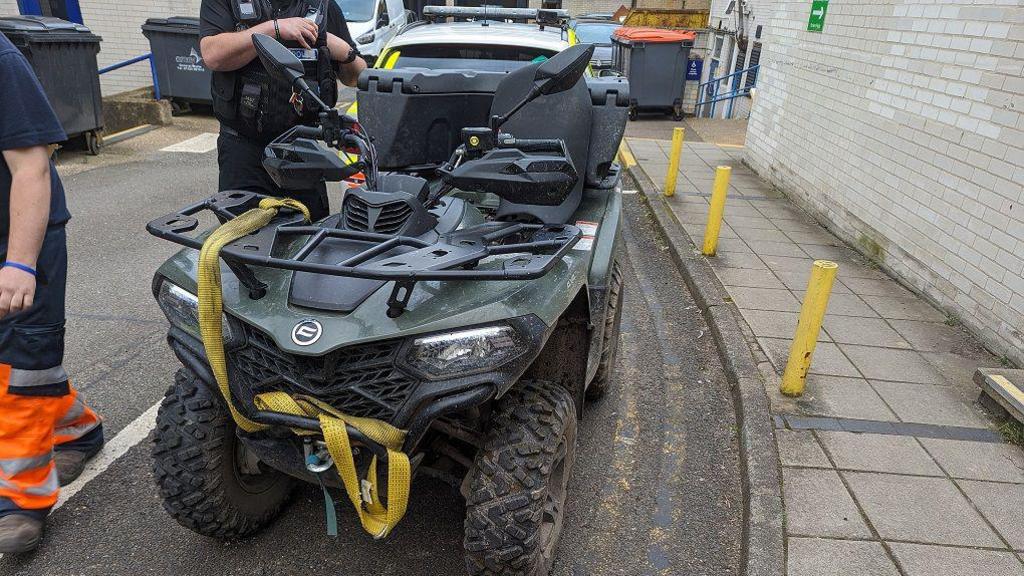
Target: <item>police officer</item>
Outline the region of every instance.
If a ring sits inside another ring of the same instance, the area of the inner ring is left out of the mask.
[[[309,208],[314,222],[330,214],[325,184],[308,191],[285,191],[277,187],[262,166],[263,152],[268,143],[288,129],[300,123],[309,124],[316,120],[317,112],[310,101],[300,105],[291,103],[292,87],[270,77],[256,55],[252,40],[252,34],[264,34],[275,38],[298,52],[305,65],[309,84],[319,91],[320,98],[331,107],[336,104],[338,78],[347,86],[355,86],[359,73],[367,66],[355,47],[337,0],[203,0],[201,5],[200,46],[204,63],[213,71],[212,90],[214,111],[222,126],[218,142],[219,190],[247,190],[274,196],[287,196],[301,201]]]
[[[104,443],[100,418],[79,399],[63,367],[66,266],[65,224],[69,219],[62,185],[49,156],[48,145],[67,138],[25,57],[0,33],[0,258],[0,553],[20,553],[34,548],[40,541],[45,517],[57,500],[59,488],[81,474],[86,460],[97,453]]]

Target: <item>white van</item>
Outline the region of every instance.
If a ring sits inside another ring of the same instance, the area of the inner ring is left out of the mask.
[[[403,0],[334,0],[340,6],[348,24],[348,28],[360,51],[371,65],[387,43],[409,20],[409,13],[405,8]]]

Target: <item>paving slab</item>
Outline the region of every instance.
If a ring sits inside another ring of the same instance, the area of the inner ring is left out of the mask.
[[[719,268],[715,270],[716,274],[725,286],[737,286],[776,289],[785,289],[785,285],[769,270],[734,269],[727,268]]]
[[[911,345],[883,319],[851,316],[832,315],[825,318],[824,323],[824,328],[834,342],[842,344],[852,344],[894,348],[910,349]]]
[[[742,287],[729,287],[728,290],[737,306],[742,309],[771,311],[800,312],[801,304],[789,290],[781,289]]]
[[[769,268],[774,271],[785,271],[789,270],[794,271],[811,271],[814,260],[807,256],[799,257],[775,256],[770,256],[766,255],[761,258]]]
[[[822,375],[818,374],[810,374],[807,379],[805,395],[796,403],[804,414],[864,420],[887,421],[898,421],[897,417],[865,379]]]
[[[792,231],[786,232],[787,237],[794,242],[799,244],[814,245],[841,245],[841,241],[831,235],[825,231],[819,228],[817,229],[809,229],[801,231]]]
[[[929,476],[944,476],[943,472],[914,437],[903,436],[841,432],[820,432],[819,437],[838,468],[859,471],[922,475]]]
[[[734,228],[738,236],[742,238],[753,246],[756,243],[761,241],[770,242],[788,242],[792,240],[782,232],[776,229],[769,230],[754,228]]]
[[[974,481],[960,481],[959,485],[966,492],[968,497],[987,519],[992,523],[995,528],[1009,543],[1012,547],[1019,551],[1024,551],[1024,523],[1021,516],[1024,509],[1024,485]]]
[[[871,385],[902,421],[907,422],[980,428],[988,428],[991,424],[977,409],[967,404],[959,390],[949,387],[897,382],[885,382],[872,380]]]
[[[943,322],[893,319],[888,322],[897,331],[918,351],[939,352],[953,352],[962,350],[966,348],[974,350],[977,346],[970,334],[961,328],[948,325]]]
[[[784,494],[787,519],[787,529],[790,534],[806,536],[823,536],[868,538],[872,535],[864,522],[853,500],[836,472],[831,470],[784,468],[783,473]]]
[[[939,385],[949,384],[938,371],[925,358],[915,351],[869,346],[846,344],[840,344],[841,349],[864,376],[870,379],[886,380]]]
[[[831,468],[831,464],[815,438],[813,433],[809,431],[787,430],[776,430],[776,437],[778,444],[781,463],[785,466],[793,466],[823,468]]]
[[[855,293],[862,296],[875,296],[889,298],[897,297],[913,299],[913,294],[894,281],[889,279],[874,279],[850,277],[844,277],[840,279]],[[922,319],[912,316],[892,316],[896,317],[914,319]]]
[[[898,576],[899,572],[879,542],[808,538],[789,538],[788,545],[787,576]]]
[[[803,292],[807,289],[811,268],[809,263],[805,269],[797,270],[780,270],[774,271],[776,276],[781,280],[786,287],[796,292]],[[832,291],[832,295],[841,294],[848,294],[852,293],[850,289],[844,285],[841,279],[837,279],[834,283]]]
[[[917,320],[926,321],[943,322],[947,319],[944,314],[926,302],[913,296],[894,296],[893,294],[905,289],[897,286],[889,292],[881,295],[868,292],[858,292],[858,287],[863,279],[844,279],[844,283],[856,293],[861,294],[864,300],[883,317],[893,319]]]
[[[829,298],[827,309],[826,320],[833,316],[853,316],[867,318],[879,318],[880,316],[862,300],[857,296],[849,292],[845,293],[837,292],[835,288]],[[802,289],[794,292],[794,296],[802,303],[806,292]]]
[[[778,256],[806,258],[807,254],[796,244],[791,242],[782,242],[758,241],[751,247],[756,253],[763,256]]]
[[[763,269],[767,270],[767,267],[761,259],[755,254],[722,252],[717,254],[714,258],[710,258],[709,260],[713,268],[717,269],[722,268]],[[704,235],[702,231],[701,237]]]
[[[800,313],[795,311],[791,312],[763,310],[753,310],[747,309],[740,311],[755,335],[759,337],[780,338],[792,338],[796,330]],[[828,340],[828,336],[824,332],[818,337],[824,341]]]
[[[729,252],[735,252],[752,254],[753,252],[749,246],[742,240],[738,238],[721,238],[720,236],[717,248],[718,253]]]
[[[892,543],[891,549],[907,576],[1024,576],[1024,565],[1010,552],[965,549],[904,543]]]
[[[883,539],[967,546],[998,547],[1004,545],[951,481],[945,478],[935,478],[859,472],[843,472],[844,476],[849,483],[857,501],[864,510],[869,520]]]
[[[857,370],[836,345],[830,342],[819,342],[816,347],[809,371],[810,374],[853,377],[859,377],[860,373]],[[759,337],[758,341],[778,373],[782,373],[785,367],[791,347],[792,338],[777,338]]]
[[[949,475],[955,478],[1019,483],[1024,484],[1024,452],[1018,447],[1010,444],[980,443],[951,440],[929,439],[921,439],[924,446]]]

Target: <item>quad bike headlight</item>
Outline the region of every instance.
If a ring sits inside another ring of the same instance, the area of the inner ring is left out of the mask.
[[[165,279],[161,284],[157,296],[158,304],[171,324],[180,329],[201,340],[199,324],[198,299],[195,295]],[[234,342],[234,332],[225,314],[222,318],[222,333],[225,347]]]
[[[419,338],[413,341],[407,359],[411,366],[434,378],[448,378],[476,373],[494,369],[514,359],[524,352],[522,340],[516,330],[507,325],[477,328]]]

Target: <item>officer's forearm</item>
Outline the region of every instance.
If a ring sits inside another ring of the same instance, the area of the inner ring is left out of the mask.
[[[238,32],[226,32],[212,36],[204,37],[200,43],[200,51],[205,64],[211,70],[221,72],[228,72],[240,69],[255,58],[256,54],[252,39],[252,34],[261,34],[274,35],[273,21],[264,22],[246,30]]]
[[[340,65],[339,76],[339,80],[347,86],[353,87],[357,84],[358,76],[368,66],[362,57],[356,57],[353,62],[346,64]],[[342,39],[330,33],[327,35],[328,45],[331,52],[331,57],[336,61],[340,62],[347,58],[351,48],[349,44]]]
[[[49,218],[51,186],[48,149],[44,146],[36,146],[30,148],[4,151],[3,156],[11,171],[10,210],[8,246],[7,254],[5,259],[35,268]]]

